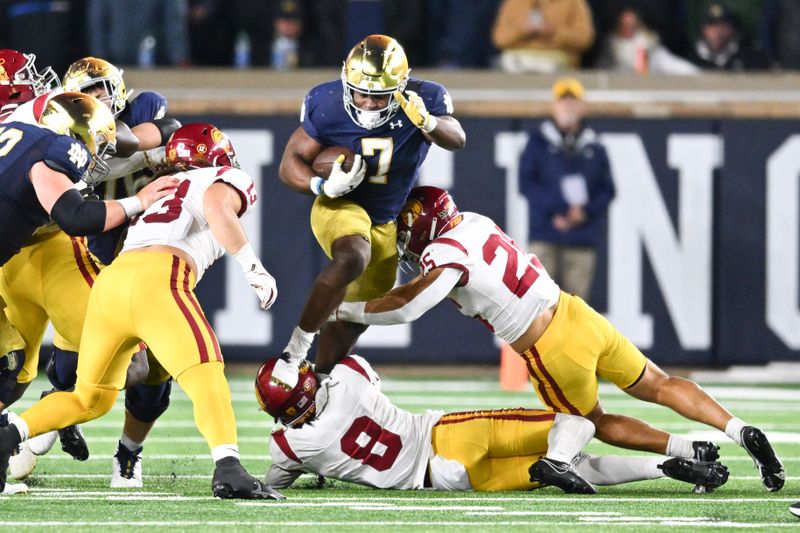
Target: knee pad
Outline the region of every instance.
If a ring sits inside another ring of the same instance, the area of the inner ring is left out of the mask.
[[[3,404],[8,405],[17,385],[17,378],[25,362],[25,355],[23,350],[18,350],[10,352],[4,356],[0,357],[0,400]]]
[[[162,383],[154,385],[140,384],[126,389],[125,407],[136,419],[142,422],[153,422],[163,414],[169,406],[172,380],[170,379]]]
[[[78,353],[69,351],[53,346],[52,349],[52,355],[45,369],[45,372],[49,380],[56,390],[65,391],[72,390],[76,382],[77,363]]]

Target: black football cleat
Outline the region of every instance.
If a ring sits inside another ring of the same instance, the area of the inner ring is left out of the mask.
[[[76,460],[81,461],[86,461],[90,456],[88,446],[80,428],[76,425],[72,425],[61,429],[58,432],[62,450],[71,456]]]
[[[543,457],[531,465],[529,469],[530,479],[531,482],[538,482],[542,484],[555,486],[570,494],[596,494],[597,490],[588,482],[577,474],[568,463],[563,462]]]
[[[692,445],[694,452],[694,460],[701,463],[715,463],[719,458],[719,446],[718,446],[711,442],[701,441],[694,441]],[[693,490],[694,493],[704,493],[713,492],[713,489],[697,483]]]
[[[789,509],[790,513],[799,518],[800,518],[800,502],[797,502],[789,507]]]
[[[21,441],[19,433],[16,426],[12,423],[0,429],[0,494],[5,490],[9,460],[11,456],[17,449]]]
[[[694,484],[705,489],[704,492],[709,492],[723,485],[727,482],[729,475],[727,467],[719,463],[713,462],[697,462],[689,459],[676,457],[668,459],[658,466],[664,473],[668,477],[681,481]]]
[[[227,457],[217,461],[212,481],[212,492],[214,496],[223,499],[263,499],[284,500],[285,496],[252,476],[243,468],[238,459],[231,457]]]
[[[760,430],[752,426],[745,426],[741,433],[742,445],[751,457],[759,471],[763,484],[768,491],[773,492],[781,490],[785,482],[785,474],[783,464],[776,455],[765,434]]]

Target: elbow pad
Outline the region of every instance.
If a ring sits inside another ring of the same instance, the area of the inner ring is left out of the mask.
[[[52,207],[50,215],[66,233],[73,236],[97,234],[103,232],[106,221],[106,206],[104,201],[98,201],[84,200],[77,189],[69,189],[60,196]]]
[[[162,146],[166,144],[173,133],[181,127],[181,123],[176,119],[171,117],[162,118],[153,120],[150,122],[159,130],[161,137],[161,144]]]

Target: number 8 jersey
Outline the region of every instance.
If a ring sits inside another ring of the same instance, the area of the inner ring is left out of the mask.
[[[438,267],[454,268],[463,271],[461,279],[449,295],[462,314],[479,319],[496,335],[507,343],[512,343],[523,335],[533,320],[558,301],[560,290],[536,257],[521,250],[490,218],[474,213],[464,212],[463,221],[428,244],[421,255],[420,266],[424,275]]]
[[[273,464],[267,475],[267,483],[279,487],[287,486],[303,472],[310,472],[333,478],[367,485],[378,488],[423,489],[425,473],[433,453],[431,442],[432,429],[443,413],[439,411],[428,411],[423,414],[413,414],[394,406],[380,390],[380,378],[363,358],[351,354],[334,366],[329,379],[322,382],[316,396],[317,412],[313,420],[298,427],[273,432],[270,446]]]
[[[242,199],[242,207],[238,214],[240,218],[251,210],[257,199],[255,186],[251,178],[241,170],[230,167],[208,167],[181,172],[173,175],[180,180],[176,191],[154,203],[142,214],[134,218],[131,224],[121,252],[153,245],[166,245],[181,249],[191,256],[197,267],[197,283],[214,261],[223,255],[225,251],[213,235],[204,214],[203,206],[205,192],[213,184],[219,181],[229,184],[239,193]]]

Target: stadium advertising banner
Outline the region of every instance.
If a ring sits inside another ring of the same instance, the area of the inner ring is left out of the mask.
[[[746,120],[603,120],[591,121],[607,149],[618,194],[608,213],[607,250],[600,259],[591,302],[657,363],[704,366],[800,359],[800,124],[788,121]],[[230,360],[261,360],[282,350],[298,320],[314,278],[327,261],[310,231],[309,212],[313,198],[291,191],[279,181],[277,170],[285,143],[297,124],[296,117],[206,117],[230,134],[244,169],[254,176],[261,202],[244,223],[266,267],[277,277],[279,291],[278,301],[270,312],[262,312],[233,259],[222,260],[208,271],[197,292]],[[518,190],[518,162],[530,129],[537,126],[536,120],[461,118],[468,137],[466,149],[453,154],[433,147],[423,168],[421,183],[449,188],[461,209],[489,215],[519,242],[527,241],[527,203]],[[369,328],[357,348],[373,361],[427,363],[494,363],[499,349],[489,331],[477,321],[462,316],[453,305],[443,303],[412,325]],[[201,117],[179,117],[184,123]]]

